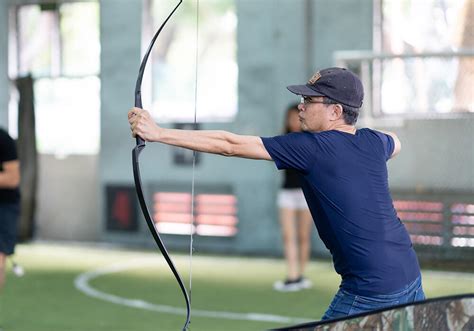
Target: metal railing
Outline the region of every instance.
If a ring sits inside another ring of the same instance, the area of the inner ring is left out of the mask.
[[[427,115],[449,113],[459,113],[474,112],[474,95],[472,91],[472,83],[474,79],[474,48],[455,51],[441,52],[428,52],[408,54],[397,54],[375,53],[368,51],[339,51],[334,53],[333,59],[336,66],[346,67],[359,74],[365,88],[365,99],[363,107],[362,118],[373,117],[378,117],[382,115],[399,114],[407,115],[420,114]]]

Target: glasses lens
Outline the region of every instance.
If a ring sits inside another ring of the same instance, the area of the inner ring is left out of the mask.
[[[312,103],[312,101],[311,97],[306,96],[302,96],[301,99],[301,103],[305,104],[303,105],[307,105],[311,103]]]

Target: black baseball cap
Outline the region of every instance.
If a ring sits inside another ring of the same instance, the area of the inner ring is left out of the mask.
[[[318,71],[313,75],[305,85],[292,85],[287,87],[288,90],[293,93],[299,95],[315,97],[316,96],[324,96],[344,105],[356,108],[360,108],[362,106],[364,94],[363,86],[359,78],[354,73],[347,69],[337,67],[333,67]]]

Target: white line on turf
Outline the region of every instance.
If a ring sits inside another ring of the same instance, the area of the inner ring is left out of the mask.
[[[92,287],[89,282],[94,279],[109,274],[116,273],[143,266],[150,261],[136,260],[132,262],[116,264],[100,268],[80,274],[75,278],[74,283],[75,287],[81,292],[91,297],[110,302],[115,304],[158,312],[179,315],[186,315],[186,309],[165,305],[154,304],[143,300],[137,299],[131,299],[125,298],[100,291]],[[216,311],[193,309],[191,314],[194,316],[223,319],[240,320],[281,323],[294,324],[309,322],[310,320],[304,318],[290,317],[277,315],[258,313],[240,313],[221,311]]]

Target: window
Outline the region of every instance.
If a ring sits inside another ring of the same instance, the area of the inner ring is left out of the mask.
[[[453,237],[451,241],[451,244],[456,247],[474,247],[474,204],[456,203],[451,206],[451,221],[453,225]]]
[[[98,76],[100,68],[99,11],[99,3],[89,1],[58,4],[43,4],[16,6],[12,7],[10,18],[9,59],[9,73],[11,78],[32,74],[34,79],[36,134],[39,153],[66,154],[95,154],[99,152],[100,126],[100,81]],[[17,106],[16,97],[13,92],[9,117],[15,119]]]
[[[472,22],[474,18],[474,2],[467,0],[447,0],[443,1],[433,0],[381,0],[381,36],[378,47],[382,54],[417,54],[413,56],[391,56],[377,59],[374,63],[374,73],[380,75],[380,85],[373,86],[380,89],[380,98],[378,106],[382,114],[426,113],[474,112],[474,94],[472,90],[474,55],[472,48],[474,44],[474,35],[472,31]]]
[[[398,217],[402,220],[410,235],[411,239],[414,244],[439,246],[443,244],[444,220],[443,210],[444,206],[443,202],[437,201],[407,200],[394,200],[394,205],[397,210]]]
[[[463,202],[448,202],[440,200],[423,200],[394,200],[394,206],[397,211],[397,215],[404,224],[408,231],[412,241],[415,245],[430,246],[459,247],[474,247],[474,204]]]
[[[200,236],[225,237],[234,237],[237,233],[237,198],[232,194],[226,194],[204,193],[196,195],[194,201],[194,223],[191,230],[191,222],[193,222],[193,218],[191,206],[192,202],[192,196],[190,193],[178,192],[155,192],[153,196],[153,214],[156,225],[156,229],[161,233],[183,235],[188,235],[192,232]]]
[[[237,86],[238,72],[236,56],[236,34],[237,20],[233,0],[200,0],[198,12],[196,1],[185,1],[161,33],[153,52],[151,69],[152,75],[152,106],[148,107],[157,121],[164,122],[194,122],[196,71],[196,18],[199,11],[198,41],[197,86],[197,121],[202,122],[220,122],[233,120],[237,112]],[[166,0],[155,0],[150,4],[153,23],[153,29],[149,29],[150,37],[145,39],[145,43],[149,42],[151,35],[161,24],[176,4],[176,1]]]

